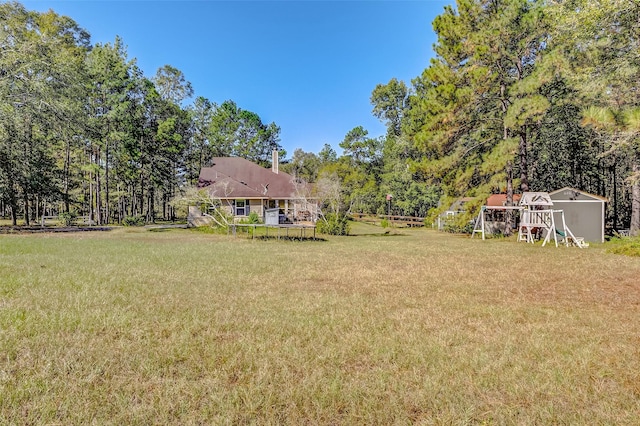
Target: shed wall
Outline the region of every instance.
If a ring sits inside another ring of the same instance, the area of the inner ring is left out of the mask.
[[[566,225],[576,237],[583,237],[585,241],[596,242],[603,242],[604,220],[602,216],[602,203],[598,202],[574,202],[566,200],[554,200],[553,210],[563,210]],[[556,213],[554,217],[557,229],[561,229],[562,223],[560,214]]]

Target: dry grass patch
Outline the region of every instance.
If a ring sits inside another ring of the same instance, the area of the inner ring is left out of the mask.
[[[10,423],[75,424],[92,422],[100,424],[239,424],[248,423],[385,424],[517,423],[524,424],[635,424],[640,407],[640,264],[637,259],[607,254],[602,247],[585,250],[532,246],[505,241],[479,241],[421,230],[405,230],[396,234],[335,238],[322,242],[250,241],[178,230],[154,233],[141,230],[123,230],[100,234],[0,236],[0,417]]]

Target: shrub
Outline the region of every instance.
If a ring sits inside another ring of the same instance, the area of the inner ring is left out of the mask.
[[[640,237],[630,238],[612,238],[608,244],[607,252],[611,253],[618,254],[635,257],[640,257]]]
[[[443,228],[445,232],[461,234],[472,234],[474,227],[474,222],[464,222],[464,223],[453,221],[445,224]]]
[[[62,225],[65,226],[71,226],[75,221],[78,215],[74,212],[63,212],[59,214],[59,219]]]
[[[320,233],[330,235],[349,235],[350,225],[346,216],[342,214],[337,214],[329,213],[322,219],[317,222],[317,231]]]
[[[260,217],[259,216],[255,211],[251,211],[248,217],[248,223],[251,224],[257,224],[261,223]]]
[[[138,215],[136,216],[128,216],[123,219],[122,224],[125,226],[144,226],[145,222],[145,220],[144,216]]]
[[[218,226],[196,226],[198,227],[188,228],[193,231],[206,234],[213,234],[226,235],[227,233],[227,228],[225,228]]]
[[[390,221],[387,219],[382,219],[380,223],[381,227],[386,228],[390,226]]]
[[[250,214],[245,218],[240,219],[238,223],[243,224],[258,224],[262,223],[262,222],[259,216],[256,212],[250,212]],[[227,218],[228,223],[229,222],[233,222],[233,218]]]

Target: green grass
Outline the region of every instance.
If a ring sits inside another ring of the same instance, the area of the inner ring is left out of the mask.
[[[0,424],[633,424],[637,424],[640,402],[640,262],[635,258],[606,253],[606,245],[585,250],[534,246],[503,239],[484,241],[424,230],[390,230],[358,224],[353,237],[330,237],[318,242],[250,240],[184,230],[153,232],[137,228],[77,234],[0,235]]]
[[[619,254],[636,257],[640,257],[640,238],[636,237],[632,238],[625,237],[623,238],[614,238],[609,242],[608,246],[607,251],[611,253]]]

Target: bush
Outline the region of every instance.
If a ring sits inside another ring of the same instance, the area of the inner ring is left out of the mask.
[[[248,223],[251,224],[260,224],[261,222],[259,215],[254,211],[251,211],[248,217]]]
[[[446,232],[460,234],[472,234],[474,227],[474,222],[467,222],[463,223],[457,222],[449,222],[444,225],[443,230]]]
[[[390,226],[390,221],[387,219],[382,219],[380,223],[381,227],[386,228]]]
[[[262,223],[261,219],[257,213],[252,211],[249,215],[245,218],[240,219],[238,223],[243,224],[258,224]],[[232,222],[234,218],[227,218],[228,222]]]
[[[607,244],[607,252],[615,254],[619,254],[634,257],[640,257],[640,237],[636,237],[632,238],[625,237],[623,238],[612,238]]]
[[[317,222],[317,231],[322,234],[333,235],[349,235],[350,225],[346,216],[347,215],[339,214],[337,215],[332,213],[327,215],[322,219]]]
[[[72,226],[75,221],[78,215],[74,212],[63,212],[59,214],[59,219],[62,225],[65,226]]]
[[[124,218],[122,222],[123,226],[144,226],[145,222],[145,220],[144,216],[138,215],[136,216],[128,216]]]
[[[227,228],[225,228],[217,226],[197,226],[199,227],[188,228],[193,231],[206,234],[211,234],[226,235],[227,233]]]

